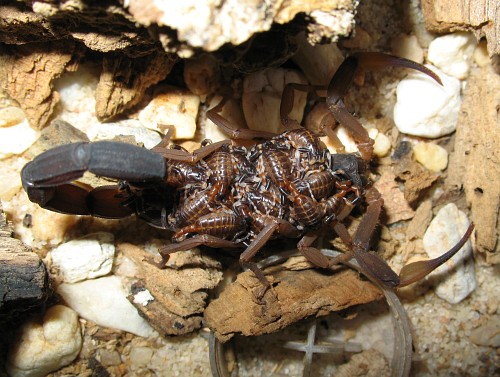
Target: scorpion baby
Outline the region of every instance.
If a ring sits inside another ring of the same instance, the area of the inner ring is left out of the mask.
[[[112,218],[119,218],[134,214],[153,226],[173,231],[172,243],[159,248],[163,260],[157,265],[164,267],[171,253],[203,245],[215,248],[241,248],[240,264],[252,270],[263,286],[256,296],[262,297],[271,284],[252,259],[270,239],[278,237],[299,239],[297,249],[314,265],[326,269],[355,257],[365,274],[386,287],[401,287],[419,280],[450,258],[462,247],[473,231],[472,224],[457,245],[436,259],[412,263],[403,267],[399,276],[378,256],[369,252],[369,243],[382,211],[383,200],[366,176],[367,163],[372,158],[373,142],[366,131],[344,106],[343,99],[353,80],[367,69],[376,69],[391,65],[416,69],[428,75],[441,84],[440,79],[430,70],[412,61],[380,53],[358,53],[347,58],[338,69],[327,88],[295,84],[286,85],[282,99],[280,113],[282,124],[289,130],[279,135],[257,131],[236,129],[220,115],[225,99],[207,113],[208,117],[233,138],[260,138],[265,140],[248,150],[234,145],[229,141],[202,144],[201,148],[190,153],[178,146],[167,148],[168,136],[151,151],[127,144],[105,141],[69,144],[44,152],[23,168],[22,181],[30,200],[49,210],[66,213]],[[334,129],[338,123],[344,125],[358,145],[359,154],[331,153],[312,132],[303,128],[288,116],[291,111],[295,90],[316,91],[327,90],[325,115],[321,121],[322,131],[337,143]],[[337,258],[327,258],[313,245],[324,229],[332,229],[350,250]],[[120,180],[116,185],[91,188],[76,182],[85,171]],[[346,227],[346,220],[356,206],[364,210],[364,215],[352,237]]]

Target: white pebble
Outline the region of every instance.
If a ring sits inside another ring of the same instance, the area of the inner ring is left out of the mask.
[[[430,43],[428,51],[428,60],[444,72],[459,79],[465,79],[467,75],[471,62],[471,58],[473,54],[477,43],[475,37],[470,33],[460,32],[439,37],[435,39]]]
[[[374,148],[374,154],[378,157],[383,157],[387,156],[389,152],[391,147],[391,143],[389,138],[384,134],[383,133],[379,133],[375,139]]]
[[[434,67],[428,66],[431,69],[441,78],[444,86],[441,86],[430,77],[419,72],[410,74],[397,85],[397,101],[394,108],[394,120],[396,125],[400,132],[411,135],[432,138],[440,137],[451,133],[455,131],[457,124],[458,115],[461,103],[460,91],[461,87],[459,80],[453,77],[448,76]]]
[[[143,306],[147,306],[149,303],[155,299],[147,289],[145,289],[135,294],[133,300],[134,303],[139,304]]]
[[[471,242],[469,239],[466,244],[448,261],[433,272],[430,276],[430,280],[438,282],[436,293],[439,297],[450,303],[454,304],[458,303],[467,297],[470,293],[474,291],[477,285],[474,269],[474,261],[472,257],[472,247]],[[470,223],[465,214],[457,208],[456,204],[450,203],[442,208],[431,222],[423,238],[423,246],[430,258],[436,258],[454,246],[462,237],[465,233]]]
[[[414,156],[417,162],[421,163],[424,167],[432,172],[438,172],[443,171],[447,167],[448,161],[448,154],[446,150],[440,146],[434,143],[429,143],[421,142],[413,147]]]
[[[52,250],[51,254],[53,266],[57,268],[64,282],[72,283],[91,278],[94,278],[106,275],[111,271],[115,251],[114,240],[114,236],[110,233],[101,232],[90,234],[82,239],[69,241]]]
[[[40,136],[40,132],[31,128],[27,119],[24,119],[23,121],[15,125],[4,127],[0,127],[0,160],[10,156],[20,154],[27,150]]]
[[[255,130],[266,131],[280,133],[284,131],[280,118],[280,108],[282,93],[285,86],[289,83],[294,83],[307,84],[305,77],[300,72],[281,68],[273,68],[251,74],[245,77],[243,86],[242,103],[243,111],[248,128]],[[300,123],[302,119],[307,96],[307,93],[299,91],[294,91],[294,104],[288,118],[293,119]]]
[[[146,337],[152,336],[155,332],[144,318],[140,317],[134,306],[128,301],[127,296],[130,294],[124,288],[120,279],[115,276],[110,276],[71,284],[67,283],[62,284],[58,287],[57,291],[69,306],[78,312],[81,317],[94,322],[103,327],[108,327],[129,332],[139,336]]]
[[[161,141],[162,137],[157,132],[147,128],[139,121],[134,119],[128,119],[114,123],[105,123],[95,122],[91,124],[87,131],[87,135],[91,141],[104,140],[109,140],[119,136],[134,136],[136,143],[142,143],[146,148],[150,149],[157,145]]]
[[[157,94],[149,104],[145,108],[141,110],[138,117],[142,124],[146,127],[166,134],[168,127],[173,126],[175,131],[171,139],[192,139],[196,131],[196,122],[200,101],[200,97],[188,91],[168,86],[163,88],[161,93]]]
[[[29,321],[22,326],[18,337],[11,347],[7,359],[6,368],[10,377],[40,377],[45,376],[49,373],[69,364],[76,358],[80,351],[82,344],[82,338],[77,313],[71,309],[62,305],[57,305],[48,309],[43,318],[42,324],[38,321]]]

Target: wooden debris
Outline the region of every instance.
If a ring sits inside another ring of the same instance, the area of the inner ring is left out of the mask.
[[[352,270],[343,270],[337,273],[312,269],[300,271],[280,271],[273,274],[273,288],[267,291],[262,300],[258,301],[255,297],[256,292],[262,288],[261,284],[251,271],[239,274],[236,281],[227,287],[221,294],[219,298],[211,302],[205,311],[205,318],[206,324],[216,335],[219,340],[223,342],[228,340],[236,333],[248,336],[254,336],[278,331],[295,322],[306,317],[325,315],[333,311],[341,310],[354,305],[370,302],[382,298],[382,292],[369,282],[361,279],[358,273]]]
[[[488,50],[490,57],[496,54],[500,54],[500,3],[495,0],[477,0],[473,1],[469,0],[422,0],[421,4],[427,27],[431,31],[441,33],[447,33],[455,31],[472,31],[478,40],[483,37],[486,37],[488,44]]]
[[[374,186],[381,194],[384,201],[384,213],[386,217],[385,224],[391,224],[403,220],[411,219],[414,215],[414,211],[409,205],[403,193],[399,188],[398,184],[395,180],[396,176],[391,172],[385,172],[375,184]]]
[[[455,141],[455,151],[451,154],[446,185],[450,189],[459,189],[463,187],[467,201],[471,207],[472,220],[476,225],[475,235],[477,251],[485,254],[485,258],[488,263],[500,264],[500,246],[498,239],[500,232],[499,216],[500,200],[500,125],[498,115],[498,108],[500,101],[500,77],[494,72],[492,67],[489,65],[484,67],[473,70],[468,81],[461,110],[459,115],[457,131]]]
[[[59,99],[59,94],[53,90],[53,80],[57,78],[69,67],[76,52],[75,44],[71,42],[61,42],[57,43],[39,43],[35,45],[9,46],[3,46],[0,50],[0,86],[5,89],[13,99],[17,100],[25,112],[32,128],[42,128],[50,118]]]
[[[137,104],[142,99],[145,92],[149,87],[165,79],[176,61],[176,59],[171,55],[160,52],[141,57],[132,59],[126,56],[120,55],[105,56],[103,63],[103,68],[98,85],[96,89],[96,115],[101,120],[108,120]]]
[[[47,270],[38,255],[33,252],[19,240],[12,238],[12,227],[7,222],[0,204],[0,325],[11,323],[14,319],[18,320],[35,309],[38,309],[46,300],[50,292]]]
[[[194,256],[190,258],[181,258],[178,262],[184,259],[185,266],[176,265],[177,269],[169,268],[162,270],[146,261],[153,256],[142,249],[130,244],[125,243],[117,245],[117,249],[134,262],[137,268],[137,273],[134,277],[134,282],[132,286],[132,295],[128,298],[148,320],[151,325],[163,335],[178,335],[191,332],[201,327],[202,314],[208,298],[207,290],[213,289],[222,279],[222,273],[218,263],[206,257]],[[135,294],[147,290],[154,299],[146,303],[140,303],[135,300]]]

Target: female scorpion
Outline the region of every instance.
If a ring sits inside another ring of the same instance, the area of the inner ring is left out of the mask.
[[[310,91],[326,89],[314,86],[291,84],[285,87],[280,110],[281,121],[289,130],[279,135],[249,130],[237,130],[219,114],[225,101],[209,111],[206,116],[234,138],[261,138],[268,139],[249,150],[233,146],[230,141],[206,144],[191,154],[179,147],[166,148],[167,138],[151,151],[127,144],[105,141],[64,145],[43,153],[25,166],[21,173],[23,186],[31,201],[56,212],[112,218],[119,218],[134,214],[154,226],[174,231],[171,244],[159,248],[162,259],[158,266],[164,267],[171,253],[203,245],[218,248],[244,248],[239,263],[251,269],[262,283],[263,288],[256,296],[261,297],[270,285],[266,277],[252,260],[256,253],[271,239],[276,237],[299,238],[297,249],[314,265],[324,268],[355,258],[367,274],[386,287],[401,287],[418,281],[454,255],[470,237],[473,229],[472,224],[458,244],[438,258],[405,265],[399,276],[379,257],[368,252],[370,240],[382,210],[383,200],[365,176],[366,164],[372,158],[373,142],[359,122],[349,113],[342,100],[354,79],[366,69],[376,69],[391,65],[416,69],[428,75],[441,84],[440,79],[430,70],[412,61],[379,53],[358,53],[347,58],[338,69],[327,88],[326,113],[321,122],[324,132],[331,137],[337,122],[345,126],[358,144],[359,154],[331,154],[321,143],[317,136],[289,118],[295,90]],[[312,245],[324,228],[331,228],[348,247],[349,252],[337,258],[328,258]],[[75,181],[86,171],[120,180],[117,185],[91,188]],[[355,206],[366,206],[366,212],[352,237],[343,224]]]

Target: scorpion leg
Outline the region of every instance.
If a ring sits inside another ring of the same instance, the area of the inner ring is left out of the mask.
[[[383,203],[383,201],[379,194],[375,189],[371,189],[367,194],[369,204],[367,211],[354,235],[352,246],[355,259],[366,273],[374,278],[383,285],[390,288],[394,288],[406,286],[421,279],[455,255],[467,241],[471,234],[474,228],[473,224],[470,225],[461,240],[452,248],[442,255],[434,259],[412,263],[403,267],[399,276],[379,257],[374,254],[368,253],[369,245],[369,241],[378,221]]]
[[[82,177],[86,170],[100,176],[137,182],[160,181],[164,179],[166,170],[165,161],[160,155],[140,147],[124,143],[104,141],[90,143],[79,142],[60,146],[44,152],[23,167],[21,174],[23,186],[30,200],[44,208],[59,212],[71,214],[92,215],[103,217],[118,218],[130,215],[132,211],[121,206],[120,190],[118,186],[109,186],[92,190],[89,186],[72,181]]]
[[[200,234],[190,238],[186,239],[180,242],[162,246],[159,248],[159,252],[162,258],[162,260],[158,263],[151,261],[149,262],[161,268],[164,268],[169,259],[169,255],[176,252],[181,251],[185,251],[202,245],[214,248],[230,248],[241,247],[241,243],[227,240],[217,237],[205,234]]]
[[[238,128],[222,116],[219,114],[227,101],[227,97],[223,97],[221,101],[216,106],[211,109],[207,111],[206,116],[224,132],[229,135],[230,139],[249,139],[260,138],[269,139],[273,138],[277,134],[270,132],[247,129],[242,129]]]
[[[276,218],[274,218],[265,226],[253,240],[244,252],[240,256],[240,266],[249,268],[263,285],[262,289],[257,292],[256,297],[258,299],[262,298],[265,293],[271,286],[261,269],[258,267],[256,263],[251,261],[251,260],[270,239],[275,234],[279,234],[286,237],[295,238],[298,234],[298,230],[293,225],[286,221]]]
[[[351,133],[358,145],[362,158],[366,160],[370,160],[373,152],[373,140],[370,139],[367,132],[356,118],[353,117],[346,108],[342,100],[355,79],[363,77],[365,69],[380,69],[389,66],[395,66],[404,67],[417,70],[431,77],[437,82],[442,85],[441,81],[436,74],[424,66],[410,60],[386,54],[374,52],[365,52],[363,53],[357,53],[345,59],[332,78],[328,86],[326,102],[330,110],[339,123],[343,124]]]

